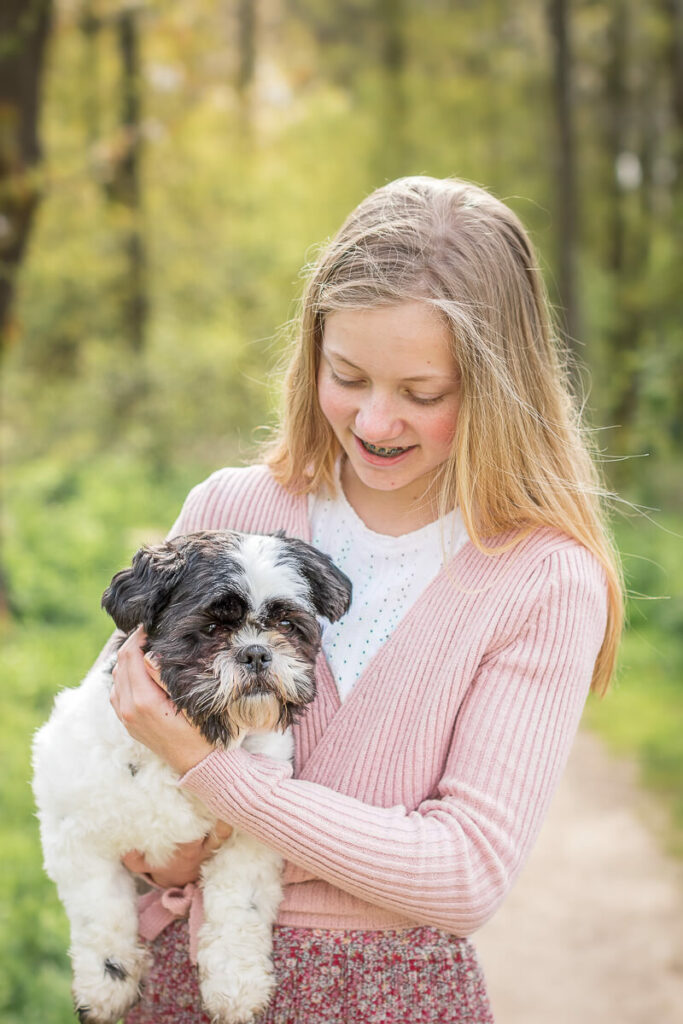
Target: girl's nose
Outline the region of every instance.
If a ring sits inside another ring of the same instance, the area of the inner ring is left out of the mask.
[[[356,432],[362,439],[373,443],[392,440],[400,435],[403,429],[403,423],[399,417],[390,397],[376,393],[365,395],[356,414],[355,425]]]

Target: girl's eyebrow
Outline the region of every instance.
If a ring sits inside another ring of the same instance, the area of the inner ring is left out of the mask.
[[[402,379],[402,383],[409,382],[427,382],[439,380],[440,381],[446,380],[451,381],[453,377],[436,373],[435,374],[413,375]],[[364,373],[363,369],[355,364],[339,353],[329,348],[322,351],[323,357],[331,356],[355,370]]]

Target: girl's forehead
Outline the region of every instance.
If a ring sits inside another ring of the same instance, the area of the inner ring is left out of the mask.
[[[326,317],[323,334],[323,352],[327,357],[362,368],[377,368],[383,371],[401,371],[402,378],[423,379],[434,376],[451,376],[455,368],[450,332],[437,312],[425,303],[412,301],[393,305],[364,310],[352,309],[334,311]]]

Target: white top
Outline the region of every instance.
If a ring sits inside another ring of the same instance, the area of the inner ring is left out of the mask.
[[[332,558],[335,563],[350,579],[353,585],[351,608],[338,622],[331,624],[323,620],[322,648],[334,676],[341,701],[345,699],[371,659],[442,567],[468,539],[459,510],[418,530],[397,537],[375,532],[366,526],[348,502],[339,484],[338,496],[314,495],[308,499],[313,544]]]

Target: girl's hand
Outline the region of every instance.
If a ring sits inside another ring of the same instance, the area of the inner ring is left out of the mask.
[[[143,854],[136,850],[131,851],[122,858],[123,864],[133,873],[147,876],[154,883],[164,888],[181,887],[190,882],[195,882],[198,878],[201,864],[210,857],[231,834],[233,830],[228,824],[219,820],[207,836],[197,841],[178,845],[172,859],[161,867],[153,868],[147,862]]]
[[[113,684],[110,701],[118,717],[131,736],[146,746],[169,764],[178,774],[183,775],[215,749],[175,706],[164,691],[159,668],[153,655],[143,655],[142,649],[146,636],[141,625],[126,640],[119,651],[116,665],[113,670]]]

